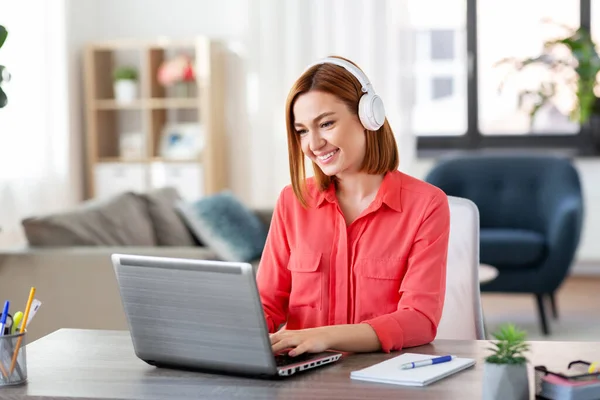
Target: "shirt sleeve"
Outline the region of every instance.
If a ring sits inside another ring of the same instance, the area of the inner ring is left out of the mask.
[[[434,340],[442,313],[446,287],[446,269],[450,224],[450,214],[448,201],[446,195],[439,195],[434,197],[427,208],[420,226],[417,231],[408,260],[407,271],[400,287],[400,298],[397,311],[364,321],[372,327],[378,336],[383,351],[388,352],[394,350],[426,344]]]
[[[287,267],[290,255],[290,251],[286,231],[285,213],[286,193],[284,188],[277,201],[268,234],[257,272],[257,284],[269,333],[275,332],[281,324],[285,322],[288,309],[288,304],[291,287],[291,275]]]

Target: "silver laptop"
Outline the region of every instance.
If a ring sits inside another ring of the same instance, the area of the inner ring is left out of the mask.
[[[159,367],[199,370],[211,372],[273,377],[289,376],[297,372],[333,363],[341,358],[342,354],[338,352],[311,353],[294,357],[283,354],[273,354],[252,266],[246,263],[241,263],[117,254],[112,254],[112,261],[136,356],[149,364]]]

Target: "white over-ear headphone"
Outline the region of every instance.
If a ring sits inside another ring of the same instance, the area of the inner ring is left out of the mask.
[[[337,65],[344,68],[355,76],[362,86],[361,90],[364,94],[360,97],[358,113],[360,121],[365,128],[372,131],[376,131],[384,124],[385,118],[385,108],[382,100],[375,92],[369,80],[363,72],[352,64],[344,60],[338,58],[329,57],[320,60],[310,65],[307,69],[313,67],[314,65],[328,63]]]

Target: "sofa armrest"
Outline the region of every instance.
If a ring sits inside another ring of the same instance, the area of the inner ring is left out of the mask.
[[[5,250],[0,250],[0,291],[4,299],[11,299],[11,311],[24,310],[30,288],[36,286],[36,296],[42,303],[42,307],[28,329],[28,343],[61,328],[102,329],[111,329],[124,330],[128,329],[110,257],[112,253],[117,253],[203,259],[216,259],[216,255],[205,247],[70,247],[68,248],[28,248]]]

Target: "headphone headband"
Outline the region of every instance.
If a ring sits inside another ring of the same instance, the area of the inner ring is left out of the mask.
[[[366,75],[358,68],[354,65],[342,59],[337,58],[333,57],[328,57],[317,61],[309,66],[308,69],[316,65],[328,63],[333,64],[340,66],[344,68],[357,78],[360,83],[362,87],[362,92],[366,93],[373,90],[370,82]]]
[[[358,115],[363,126],[370,131],[376,131],[385,123],[385,109],[382,100],[375,92],[367,76],[357,67],[351,63],[339,58],[331,57],[327,57],[316,62],[310,65],[307,70],[316,65],[321,64],[328,63],[340,66],[348,71],[358,80],[362,87],[361,90],[363,93],[359,101],[358,108]]]

